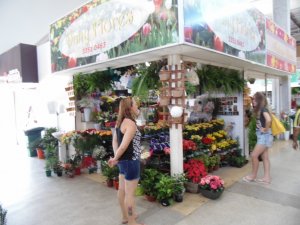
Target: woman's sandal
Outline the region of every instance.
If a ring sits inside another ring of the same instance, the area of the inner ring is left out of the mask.
[[[270,184],[271,182],[272,181],[268,181],[263,179],[258,179],[254,180],[258,183],[265,184]]]
[[[248,176],[246,176],[242,178],[243,181],[248,183],[256,181],[254,180],[256,179],[252,179]]]

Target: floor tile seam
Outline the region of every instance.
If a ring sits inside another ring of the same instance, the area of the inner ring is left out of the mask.
[[[256,199],[273,204],[274,204],[286,207],[290,207],[295,209],[300,210],[300,204],[299,207],[296,207],[290,204],[286,204],[282,202],[278,202],[267,199],[261,198],[254,196],[253,197],[250,193],[249,195],[243,192],[235,191],[231,189],[232,190],[226,190],[229,192],[250,198]],[[300,198],[299,196],[294,195],[290,196],[294,201],[295,196],[297,198],[299,198],[299,201],[296,200],[295,202],[300,202]],[[285,195],[291,195],[291,194],[286,193],[282,192],[279,193],[281,193]],[[274,190],[277,192],[279,192],[279,191]],[[265,188],[266,190],[268,189],[266,188]],[[270,190],[269,188],[268,190]]]

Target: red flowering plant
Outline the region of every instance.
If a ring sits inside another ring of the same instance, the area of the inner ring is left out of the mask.
[[[193,151],[197,150],[197,146],[195,142],[190,140],[183,140],[183,149],[184,151],[188,151],[193,150]]]
[[[223,180],[218,176],[212,175],[208,175],[204,177],[202,177],[200,182],[199,185],[201,189],[208,190],[215,192],[219,192],[224,190],[224,180]]]
[[[207,174],[206,169],[203,162],[199,160],[195,159],[191,159],[186,163],[184,163],[184,170],[186,174],[187,179],[192,182],[195,183],[199,183],[201,178],[206,176]]]

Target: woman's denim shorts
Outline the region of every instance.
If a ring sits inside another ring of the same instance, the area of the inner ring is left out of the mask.
[[[257,144],[263,145],[269,148],[270,147],[272,147],[273,141],[273,134],[272,136],[271,131],[264,133],[259,130],[256,130],[257,142]]]
[[[124,176],[127,181],[128,180],[135,180],[140,178],[140,161],[138,160],[123,160],[118,162],[119,174],[125,175]]]

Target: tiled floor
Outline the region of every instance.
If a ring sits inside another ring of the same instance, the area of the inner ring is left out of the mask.
[[[300,220],[300,151],[291,150],[291,143],[283,141],[277,141],[271,149],[272,185],[265,185],[254,183],[244,183],[240,179],[251,170],[250,163],[241,169],[228,167],[219,169],[216,173],[224,178],[227,187],[220,199],[213,201],[196,194],[185,194],[184,202],[175,204],[170,207],[164,207],[157,203],[149,203],[142,197],[137,197],[137,210],[139,214],[139,221],[151,225],[177,225],[198,224],[227,225],[278,224],[298,225]],[[44,160],[28,157],[26,151],[12,146],[8,148],[1,148],[0,167],[1,182],[0,187],[0,201],[8,211],[8,225],[85,225],[89,224],[98,225],[115,225],[120,224],[120,215],[116,195],[116,190],[106,187],[99,174],[77,176],[72,179],[65,176],[61,178],[54,176],[48,179],[44,173]]]

